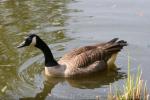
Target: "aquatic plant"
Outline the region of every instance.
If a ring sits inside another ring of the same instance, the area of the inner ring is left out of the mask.
[[[142,71],[141,72],[140,67],[139,65],[138,70],[136,76],[132,75],[131,76],[130,68],[131,64],[130,66],[130,58],[128,55],[128,75],[126,81],[125,79],[125,84],[123,86],[123,90],[121,90],[118,88],[115,89],[115,93],[113,95],[112,88],[111,84],[110,83],[110,88],[107,98],[109,100],[149,100],[149,95],[148,90],[146,84],[146,82],[145,81],[141,79]],[[137,81],[134,81],[135,80]]]

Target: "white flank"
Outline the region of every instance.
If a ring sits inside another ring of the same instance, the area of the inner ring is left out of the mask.
[[[107,62],[108,66],[113,66],[115,64],[116,58],[118,53],[114,54],[113,54],[109,60]]]

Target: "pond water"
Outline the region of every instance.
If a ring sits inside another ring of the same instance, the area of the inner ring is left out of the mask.
[[[131,73],[136,74],[138,65],[140,65],[142,70],[142,78],[149,83],[150,81],[149,73],[150,69],[149,64],[150,52],[150,13],[148,9],[150,9],[150,0],[127,0],[123,1],[113,0],[1,0],[0,3],[0,81],[0,100],[33,100],[66,99],[95,99],[96,96],[100,96],[105,99],[109,89],[109,84],[116,85],[121,88],[127,75],[128,51],[130,52],[131,62]],[[81,47],[81,46],[100,42],[107,41],[115,37],[128,41],[129,46],[123,49],[119,54],[116,63],[117,67],[121,69],[116,72],[112,71],[106,71],[82,78],[75,79],[55,78],[48,78],[43,75],[43,64],[44,58],[42,53],[37,49],[32,47],[23,49],[17,49],[16,47],[23,39],[28,33],[35,33],[39,35],[50,47],[56,59],[58,59],[65,53],[74,48]],[[150,88],[150,84],[146,85]]]

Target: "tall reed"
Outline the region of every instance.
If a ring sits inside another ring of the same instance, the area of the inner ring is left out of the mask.
[[[138,70],[136,76],[132,75],[131,76],[130,68],[131,64],[130,66],[130,60],[131,62],[129,55],[128,58],[128,75],[126,81],[125,79],[125,84],[123,86],[123,90],[119,90],[119,88],[117,88],[115,89],[115,93],[112,92],[112,87],[110,83],[110,90],[107,97],[108,100],[149,100],[149,96],[148,91],[146,84],[146,82],[141,79],[142,71],[140,70],[140,66],[138,66]]]

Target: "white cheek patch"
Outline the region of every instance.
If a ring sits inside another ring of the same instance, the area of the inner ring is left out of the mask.
[[[36,37],[33,37],[31,44],[32,45],[34,45],[35,47],[36,43]]]

